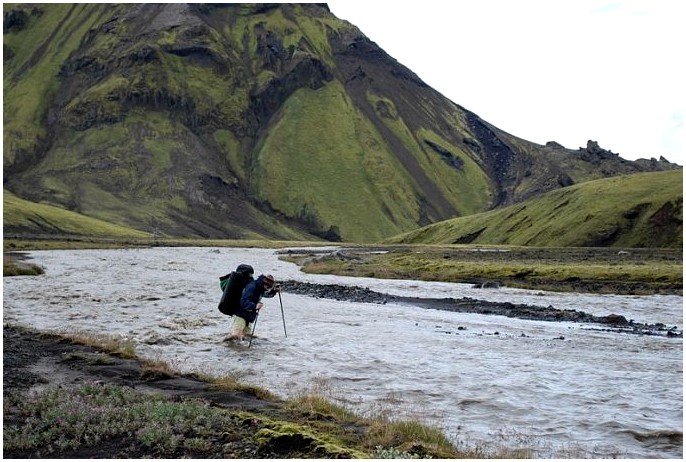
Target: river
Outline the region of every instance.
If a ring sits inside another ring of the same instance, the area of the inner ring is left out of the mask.
[[[75,331],[122,336],[132,340],[140,357],[164,360],[181,372],[201,372],[216,376],[231,375],[246,383],[259,385],[285,398],[315,391],[361,415],[414,419],[440,428],[460,447],[520,449],[533,458],[683,458],[683,339],[603,331],[592,325],[522,320],[500,316],[456,313],[397,304],[354,303],[283,293],[281,298],[264,299],[266,307],[259,316],[252,348],[230,347],[221,342],[231,322],[216,309],[221,296],[218,279],[241,263],[251,264],[257,273],[271,273],[279,280],[362,286],[383,293],[415,297],[464,297],[576,309],[596,315],[619,314],[639,322],[683,326],[683,297],[569,294],[511,289],[477,289],[461,284],[303,274],[296,265],[279,260],[276,250],[220,248],[151,248],[141,249],[45,251],[27,252],[33,262],[46,268],[46,275],[4,278],[3,321],[50,331]]]

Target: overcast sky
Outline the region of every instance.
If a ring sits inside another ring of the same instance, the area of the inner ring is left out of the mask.
[[[555,141],[570,149],[584,148],[590,139],[626,159],[661,157],[683,165],[685,147],[684,114],[686,103],[686,0],[476,0],[364,1],[338,0],[327,3],[333,14],[354,24],[370,39],[436,90],[504,131],[536,143]]]

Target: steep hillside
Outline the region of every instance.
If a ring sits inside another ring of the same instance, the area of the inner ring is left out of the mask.
[[[156,228],[171,236],[226,238],[321,239],[370,242],[456,216],[464,216],[520,201],[546,191],[595,178],[679,167],[664,160],[628,162],[590,142],[588,148],[571,151],[553,143],[543,147],[509,135],[437,93],[347,22],[337,19],[321,4],[4,4],[4,187],[24,200],[54,204],[84,215],[141,230]]]
[[[668,247],[677,248],[683,246],[683,171],[645,173],[597,180],[556,190],[518,204],[496,210],[434,224],[387,240],[386,243],[471,244],[514,245],[548,247]]]

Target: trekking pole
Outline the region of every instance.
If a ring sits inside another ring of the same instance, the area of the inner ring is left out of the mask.
[[[282,316],[283,324],[284,329],[285,337],[287,337],[286,326],[284,313],[282,301],[281,296],[281,292],[278,292],[279,296],[279,299],[281,308],[281,312]]]
[[[254,324],[253,323],[253,328],[252,330],[250,339],[248,349],[250,349],[254,335],[255,330],[259,313],[259,311],[257,311]]]

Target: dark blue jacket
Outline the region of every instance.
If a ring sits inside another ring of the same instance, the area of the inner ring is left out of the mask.
[[[243,291],[238,309],[235,311],[234,315],[239,316],[246,320],[249,323],[254,322],[257,316],[256,306],[262,297],[270,298],[275,296],[277,292],[272,289],[266,291],[264,287],[265,275],[260,275],[259,277],[248,284]]]

